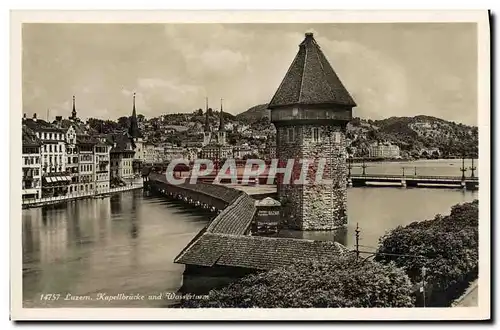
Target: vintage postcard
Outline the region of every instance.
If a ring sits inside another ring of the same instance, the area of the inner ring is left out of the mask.
[[[380,11],[228,12],[12,11],[11,16],[11,276],[11,318],[19,320],[490,320],[490,45],[488,11]]]

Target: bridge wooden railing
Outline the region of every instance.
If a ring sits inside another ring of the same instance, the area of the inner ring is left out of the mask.
[[[389,179],[393,178],[396,179],[400,179],[407,178],[424,180],[428,179],[431,180],[452,180],[461,181],[463,177],[459,176],[434,176],[412,175],[392,174],[351,174],[351,178],[368,178]],[[477,181],[480,179],[477,177],[465,177],[465,181]]]
[[[235,200],[239,195],[239,191],[231,188],[219,185],[215,185],[201,182],[195,184],[191,184],[186,182],[186,183],[174,185],[180,189],[183,189],[203,194],[217,199],[222,200],[228,204]],[[164,174],[154,173],[149,173],[149,179],[160,182],[167,185],[175,186],[168,182]]]

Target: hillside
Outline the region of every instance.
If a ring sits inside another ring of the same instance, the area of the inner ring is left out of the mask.
[[[360,153],[364,154],[369,145],[376,142],[389,142],[399,146],[403,157],[407,157],[412,156],[416,157],[421,154],[422,150],[431,149],[439,149],[442,157],[468,155],[473,155],[477,156],[478,148],[478,128],[448,121],[436,117],[419,115],[414,117],[391,117],[386,119],[373,121],[356,118],[348,125],[348,134],[352,141],[352,146],[362,150]]]
[[[368,156],[368,146],[376,142],[389,142],[399,146],[403,157],[416,157],[426,149],[439,149],[442,157],[468,155],[478,155],[478,128],[457,123],[430,116],[419,115],[414,117],[392,117],[377,121],[355,118],[349,123],[347,136],[355,156]],[[247,123],[253,123],[265,117],[269,118],[269,111],[266,104],[259,104],[236,116],[236,119]]]
[[[236,114],[236,119],[247,123],[252,123],[264,117],[270,118],[270,110],[267,109],[268,104],[267,103],[265,104],[261,104],[254,106],[243,112],[237,115]]]

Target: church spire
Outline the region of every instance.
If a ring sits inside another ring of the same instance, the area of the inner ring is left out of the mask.
[[[71,119],[75,120],[77,116],[77,114],[75,104],[75,97],[73,94],[72,103],[72,110]]]
[[[220,114],[219,131],[225,130],[224,129],[224,125],[223,108],[223,100],[221,97],[221,103]]]
[[[210,127],[209,114],[208,101],[208,97],[206,97],[206,103],[205,116],[205,120],[204,131],[206,132],[210,132]]]
[[[141,134],[138,125],[137,121],[136,108],[136,94],[134,91],[133,96],[133,106],[132,115],[130,120],[130,124],[128,132],[133,138],[137,138],[141,137]]]

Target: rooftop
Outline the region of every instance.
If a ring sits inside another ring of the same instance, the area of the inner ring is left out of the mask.
[[[265,270],[275,267],[289,265],[292,261],[311,260],[320,259],[341,253],[347,249],[340,244],[335,242],[298,239],[251,236],[246,235],[251,225],[256,211],[255,200],[245,193],[226,186],[200,183],[198,184],[184,184],[180,186],[188,190],[194,190],[224,201],[229,205],[217,215],[204,229],[200,231],[175,259],[176,263],[211,267],[215,265],[247,268]],[[166,176],[152,172],[149,179],[166,183]]]
[[[47,132],[64,133],[64,131],[56,126],[41,119],[31,118],[25,118],[22,123],[28,127],[30,129],[35,132]]]
[[[299,50],[279,87],[268,106],[270,109],[283,106],[296,105],[310,105],[329,104],[350,107],[355,107],[356,104],[349,93],[344,86],[328,61],[314,38],[312,33],[306,33],[305,38],[299,46]]]
[[[22,144],[23,146],[32,147],[40,146],[41,145],[41,141],[36,135],[36,133],[25,125],[23,125],[22,128]]]

